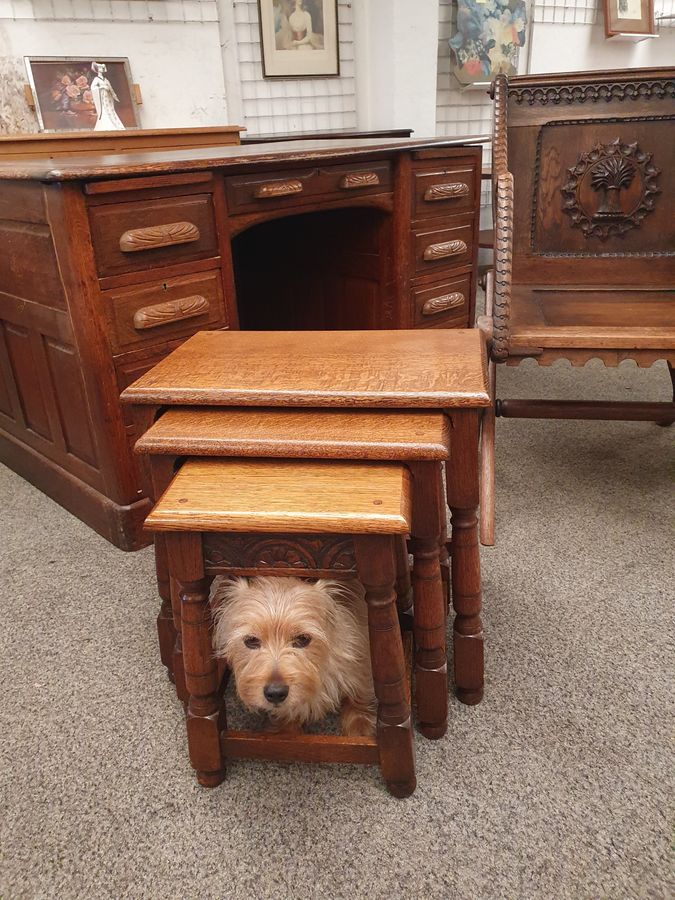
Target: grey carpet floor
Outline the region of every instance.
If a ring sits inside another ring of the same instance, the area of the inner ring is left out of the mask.
[[[637,423],[511,422],[498,422],[498,544],[483,551],[487,683],[485,701],[473,709],[451,702],[449,734],[438,743],[417,738],[418,790],[407,802],[388,796],[375,769],[352,767],[311,767],[241,762],[231,766],[226,783],[211,792],[197,786],[188,764],[181,710],[157,660],[154,627],[156,610],[151,552],[120,553],[12,473],[0,468],[2,507],[2,591],[0,631],[1,900],[21,898],[468,898],[664,898],[672,895],[670,844],[674,767],[669,733],[673,723],[673,506],[669,467],[675,430]],[[661,365],[645,372],[632,366],[540,369],[528,363],[515,370],[500,370],[500,395],[668,399],[667,374]]]

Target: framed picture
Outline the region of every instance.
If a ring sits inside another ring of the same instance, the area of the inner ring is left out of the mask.
[[[263,72],[265,78],[295,78],[339,75],[339,52],[337,10],[337,0],[258,0]]]
[[[128,58],[60,57],[25,57],[27,73],[35,104],[40,131],[105,130],[140,127],[133,92]],[[99,107],[94,103],[98,99]]]
[[[650,35],[655,33],[655,26],[653,4],[653,0],[604,0],[605,30],[607,38],[620,34],[641,34]]]
[[[486,86],[498,74],[514,75],[527,73],[527,55],[524,51],[529,32],[528,21],[528,0],[457,0],[457,11],[455,31],[448,43],[453,57],[453,72],[458,81],[464,85]]]

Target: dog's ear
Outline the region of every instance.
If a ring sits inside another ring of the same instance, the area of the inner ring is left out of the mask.
[[[249,588],[249,580],[245,577],[233,577],[223,576],[215,579],[211,593],[211,603],[216,612],[224,607],[240,598]]]
[[[348,604],[353,601],[353,597],[363,596],[364,591],[360,583],[356,579],[352,579],[342,582],[342,581],[323,579],[318,579],[315,584],[315,587],[330,596],[333,601],[344,604]]]
[[[248,578],[240,577],[233,578],[224,576],[214,580],[210,599],[214,626],[213,640],[215,655],[218,657],[228,659],[228,651],[227,647],[230,635],[230,628],[231,612],[236,606],[236,602],[248,592],[249,588]]]

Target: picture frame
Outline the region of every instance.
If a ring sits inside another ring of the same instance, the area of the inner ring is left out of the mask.
[[[264,78],[291,79],[340,76],[338,17],[338,0],[258,0],[262,68]]]
[[[462,88],[488,88],[496,74],[516,75],[528,73],[531,46],[532,12],[530,0],[456,0],[456,13],[453,33],[448,42],[450,48],[452,72]]]
[[[106,75],[116,96],[115,111],[126,129],[140,128],[140,124],[128,57],[24,57],[28,79],[33,97],[40,132],[93,131],[97,122],[96,110],[90,88],[95,75],[91,67],[94,61],[105,64],[107,70]]]
[[[624,34],[635,35],[652,35],[656,34],[653,0],[603,0],[606,38]]]

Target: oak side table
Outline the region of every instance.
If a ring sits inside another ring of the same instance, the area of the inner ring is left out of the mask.
[[[453,636],[455,673],[463,673],[457,687],[458,698],[469,705],[480,702],[483,692],[483,639],[481,617],[481,586],[477,520],[479,497],[479,434],[481,413],[489,404],[486,348],[480,331],[471,329],[427,330],[300,332],[202,332],[195,335],[124,391],[121,400],[134,405],[139,432],[146,431],[160,408],[171,406],[343,408],[440,409],[449,417],[451,429],[451,453],[446,465],[446,488],[452,528],[451,581],[455,615]]]

